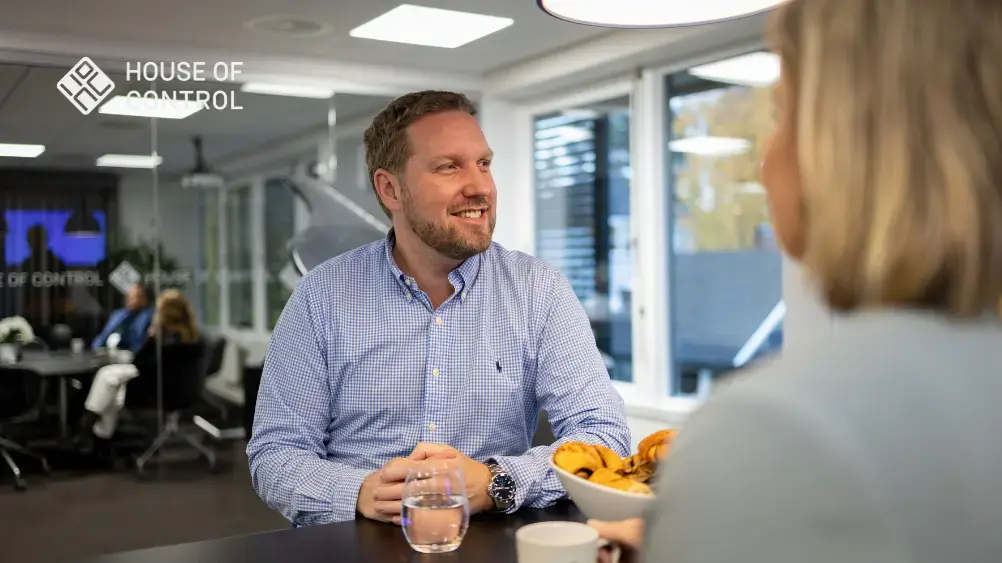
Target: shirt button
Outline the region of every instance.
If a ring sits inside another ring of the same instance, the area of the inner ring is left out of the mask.
[[[440,327],[443,323],[443,321],[441,317],[436,317],[435,320],[436,325],[440,325]]]
[[[407,300],[410,301],[413,299],[413,295],[412,294],[408,294],[407,296]]]
[[[467,292],[465,291],[461,293],[461,299],[465,299],[467,295]]]
[[[406,278],[405,283],[407,286],[411,286],[412,284],[411,280]]]
[[[440,371],[438,368],[434,368],[432,371],[433,376],[437,376],[436,377],[440,375]]]
[[[435,423],[431,423],[427,426],[430,431],[434,431],[437,429],[437,425]]]

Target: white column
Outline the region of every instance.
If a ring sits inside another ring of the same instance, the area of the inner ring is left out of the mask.
[[[631,226],[634,257],[633,284],[633,371],[634,385],[639,392],[661,398],[668,395],[672,363],[670,309],[670,240],[668,227],[670,222],[665,167],[665,92],[663,75],[655,71],[646,71],[634,80],[631,101]]]
[[[533,235],[534,231],[531,137],[530,118],[516,105],[498,97],[484,96],[479,103],[479,120],[487,140],[495,155],[492,167],[492,173],[498,190],[497,219],[494,240],[509,249],[532,253],[534,249]]]

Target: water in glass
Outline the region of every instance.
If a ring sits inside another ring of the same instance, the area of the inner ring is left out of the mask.
[[[405,537],[414,550],[423,553],[440,553],[454,551],[459,547],[468,528],[470,511],[464,483],[461,472],[457,469],[445,466],[439,467],[427,467],[410,472],[405,483],[402,511],[402,526]]]

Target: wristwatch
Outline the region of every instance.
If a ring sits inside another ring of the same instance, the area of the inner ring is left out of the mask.
[[[498,464],[493,459],[489,459],[485,464],[491,472],[491,477],[487,489],[487,493],[493,502],[495,510],[504,512],[511,508],[515,503],[516,491],[516,485],[514,479]]]

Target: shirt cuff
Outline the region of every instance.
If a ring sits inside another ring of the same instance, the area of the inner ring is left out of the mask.
[[[318,513],[308,509],[299,511],[300,517],[293,521],[299,525],[310,525],[354,520],[357,513],[357,505],[359,490],[364,480],[370,475],[371,471],[350,467],[342,464],[323,461],[321,472],[326,474],[309,480],[306,484],[305,497],[317,499],[328,499],[322,503],[328,506],[328,514]]]

